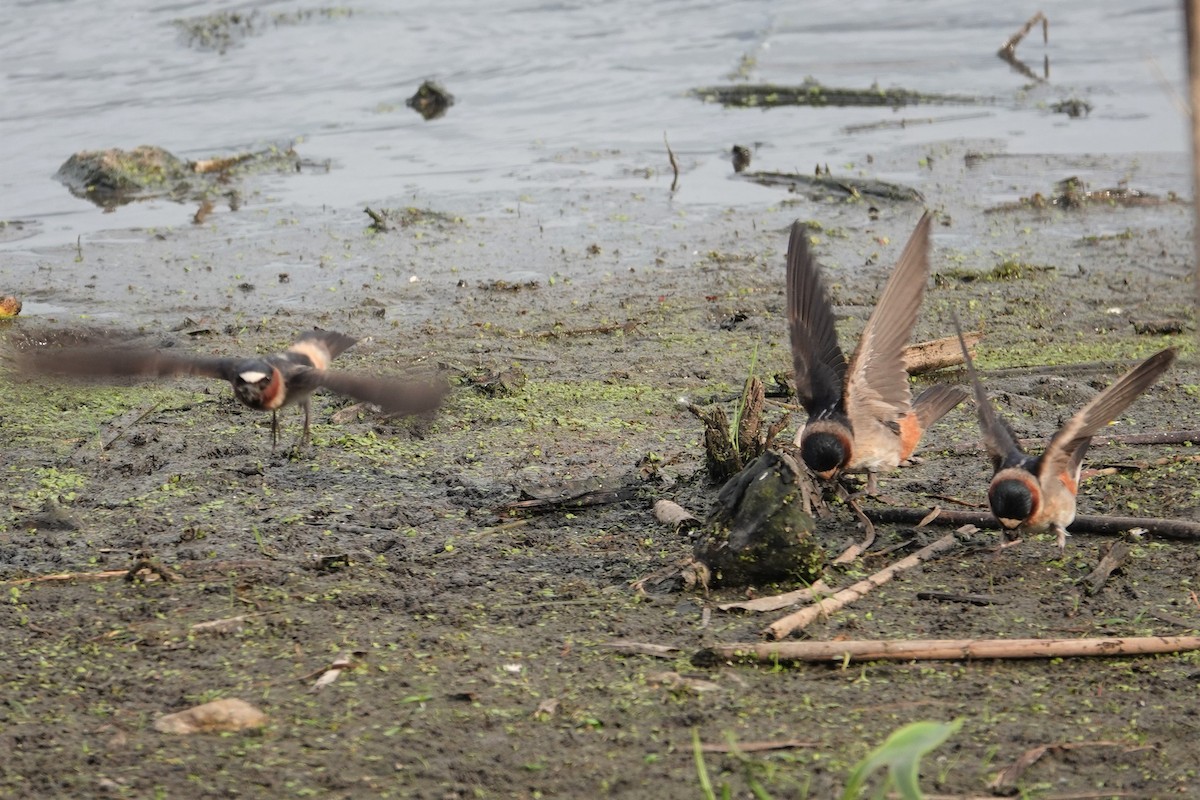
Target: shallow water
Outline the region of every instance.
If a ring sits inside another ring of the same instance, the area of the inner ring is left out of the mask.
[[[998,140],[999,147],[1017,153],[1185,153],[1181,17],[1176,3],[1062,3],[1052,10],[1049,45],[1034,31],[1017,51],[1037,73],[1048,55],[1053,83],[1025,91],[1030,82],[995,56],[996,49],[1024,20],[999,5],[946,1],[909,8],[887,3],[782,3],[763,0],[581,3],[577,2],[399,3],[366,1],[347,6],[349,12],[265,27],[222,51],[193,45],[173,22],[215,12],[214,3],[182,2],[156,7],[141,3],[25,2],[0,25],[0,52],[5,53],[0,120],[0,220],[35,220],[11,250],[61,243],[105,229],[188,224],[193,209],[166,201],[143,202],[108,214],[70,194],[52,176],[71,152],[156,143],[183,157],[198,158],[296,141],[301,155],[332,168],[258,180],[240,215],[266,203],[347,210],[364,204],[417,205],[460,213],[499,213],[565,188],[579,198],[595,188],[666,194],[672,181],[662,137],[667,134],[685,172],[672,202],[678,211],[704,214],[724,207],[776,203],[782,192],[730,179],[728,148],[735,142],[756,148],[754,168],[807,171],[820,162],[839,167],[900,148],[957,138]],[[784,108],[767,111],[724,109],[687,96],[692,87],[728,82],[745,57],[752,82],[800,83],[807,75],[837,87],[892,86],[997,98],[988,106],[891,109]],[[440,80],[458,100],[445,117],[427,123],[403,103],[425,77]],[[878,177],[921,183],[917,155],[876,166]],[[1069,97],[1084,97],[1095,107],[1087,118],[1071,119],[1044,106]],[[291,3],[257,3],[223,8],[271,16],[320,8]],[[1182,168],[1139,188],[1187,192]],[[899,128],[847,129],[880,121],[946,119]]]

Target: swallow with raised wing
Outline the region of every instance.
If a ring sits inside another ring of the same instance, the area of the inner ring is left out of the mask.
[[[988,501],[993,515],[1002,527],[1006,541],[1015,541],[1020,532],[1040,533],[1054,531],[1059,549],[1064,551],[1067,532],[1076,515],[1078,489],[1084,456],[1095,434],[1114,419],[1155,382],[1172,363],[1177,355],[1176,348],[1167,348],[1151,356],[1134,367],[1090,401],[1053,435],[1041,456],[1030,456],[1022,450],[1012,429],[994,410],[982,385],[955,315],[954,320],[975,396],[983,442],[992,460],[994,472],[988,491]]]
[[[931,216],[927,211],[917,224],[866,325],[854,354],[848,361],[839,346],[831,304],[817,264],[809,248],[808,233],[801,222],[793,223],[787,257],[787,291],[790,338],[798,397],[809,417],[795,439],[805,463],[818,477],[829,480],[844,472],[867,472],[867,494],[875,494],[877,472],[894,469],[911,456],[926,430],[968,396],[960,388],[941,385],[929,387],[914,400],[902,356],[913,329],[928,277],[928,244]]]
[[[192,375],[229,381],[238,400],[250,408],[272,413],[272,445],[276,446],[278,438],[278,409],[298,403],[304,409],[304,425],[301,444],[310,442],[311,394],[320,387],[357,400],[377,404],[388,415],[418,414],[436,409],[445,393],[445,386],[434,383],[418,383],[328,370],[329,363],[356,342],[355,338],[336,332],[315,329],[304,334],[285,351],[261,357],[245,358],[223,358],[194,356],[157,349],[128,348],[107,344],[84,345],[60,349],[37,348],[22,354],[22,367],[27,373],[99,380],[125,378],[161,378]]]

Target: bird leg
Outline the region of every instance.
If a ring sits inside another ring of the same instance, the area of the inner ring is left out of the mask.
[[[1051,525],[1051,529],[1056,535],[1056,543],[1060,551],[1060,554],[1065,554],[1066,539],[1069,534],[1064,526],[1055,523]]]
[[[272,451],[275,451],[277,447],[278,433],[278,428],[277,411],[272,409]]]
[[[306,445],[311,442],[310,429],[311,405],[310,399],[305,398],[303,402],[304,419],[303,430],[301,440],[302,444]]]

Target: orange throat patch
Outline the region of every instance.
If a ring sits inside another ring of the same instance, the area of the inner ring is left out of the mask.
[[[268,410],[275,410],[281,407],[286,400],[285,382],[278,368],[272,366],[272,371],[271,378],[261,395],[261,400],[263,409]]]

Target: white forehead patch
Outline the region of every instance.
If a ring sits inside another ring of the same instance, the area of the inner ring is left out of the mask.
[[[246,371],[239,374],[240,379],[247,383],[256,383],[267,377],[266,373],[258,371]]]

